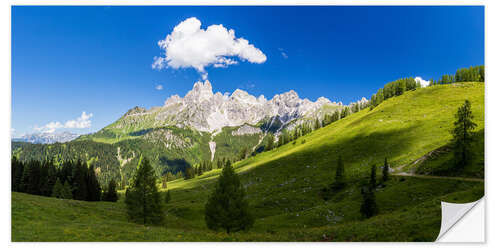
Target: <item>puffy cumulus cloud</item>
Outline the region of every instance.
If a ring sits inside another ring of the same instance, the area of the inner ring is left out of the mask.
[[[175,69],[191,67],[195,69],[205,78],[208,77],[205,68],[212,65],[213,67],[222,68],[238,63],[238,59],[242,61],[246,61],[259,64],[264,63],[267,59],[266,55],[247,40],[243,38],[235,38],[235,30],[226,28],[222,25],[209,25],[206,30],[201,28],[201,23],[196,17],[191,17],[179,23],[165,39],[158,42],[158,46],[163,50],[163,55],[159,57],[155,57],[152,66],[155,69],[162,69],[168,67]]]
[[[158,90],[163,90],[163,85],[159,84],[155,86],[155,89]]]
[[[427,87],[429,85],[429,81],[427,81],[418,76],[414,78],[416,79],[415,80],[416,82],[420,82],[421,86],[423,87]]]
[[[77,129],[90,128],[91,126],[91,122],[90,118],[94,115],[92,113],[88,114],[84,111],[83,111],[80,117],[77,118],[73,120],[69,120],[64,123],[64,124],[58,121],[49,122],[49,123],[41,127],[34,126],[34,130],[35,130],[39,132],[46,133],[54,133],[57,129],[64,128],[70,128]]]

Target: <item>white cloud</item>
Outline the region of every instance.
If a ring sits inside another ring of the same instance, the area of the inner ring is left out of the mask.
[[[168,67],[175,69],[192,67],[198,71],[205,80],[208,76],[205,69],[206,67],[211,66],[219,68],[224,68],[230,65],[237,64],[238,60],[261,64],[267,60],[266,55],[247,40],[243,38],[235,38],[235,31],[231,29],[227,29],[222,25],[211,25],[204,29],[201,28],[201,23],[196,17],[191,17],[178,24],[173,30],[164,40],[161,40],[157,43],[164,53],[159,57],[155,57],[152,67],[156,69],[162,69]]]
[[[163,85],[159,84],[155,86],[155,89],[158,90],[163,90]]]
[[[94,115],[92,113],[88,114],[84,111],[83,111],[80,117],[77,118],[73,120],[70,120],[66,121],[63,125],[61,122],[57,121],[50,122],[44,126],[40,127],[35,126],[34,129],[35,130],[39,132],[46,133],[54,133],[57,129],[64,128],[72,128],[77,129],[90,128],[91,126],[91,122],[90,118]]]
[[[427,87],[429,85],[429,81],[427,81],[418,76],[414,78],[416,79],[415,80],[416,82],[420,82],[421,86],[423,87]]]

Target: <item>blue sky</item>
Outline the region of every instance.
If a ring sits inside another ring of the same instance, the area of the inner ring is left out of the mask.
[[[262,94],[269,99],[275,94],[293,89],[303,98],[314,100],[321,96],[346,103],[370,96],[387,82],[403,77],[439,78],[442,74],[455,72],[458,68],[484,64],[484,7],[251,7],[48,7],[12,7],[12,125],[14,136],[37,131],[33,128],[53,124],[60,131],[67,130],[78,133],[94,132],[113,122],[134,106],[150,107],[161,106],[168,97],[174,94],[184,95],[206,73],[215,91],[232,92],[237,88],[243,89],[254,95]],[[239,63],[216,69],[213,63],[205,66],[203,72],[192,67],[177,68],[166,65],[161,70],[151,68],[155,57],[161,57],[165,52],[157,44],[172,32],[174,27],[192,16],[201,22],[201,30],[217,23],[234,30],[236,38],[244,38],[265,56],[265,61],[251,63],[252,55],[241,61],[237,56],[226,57]],[[156,89],[161,84],[163,89]]]

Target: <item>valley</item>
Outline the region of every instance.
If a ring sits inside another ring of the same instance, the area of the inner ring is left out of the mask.
[[[256,220],[251,230],[229,234],[207,230],[204,221],[204,205],[222,169],[213,169],[191,179],[178,179],[168,182],[166,190],[171,191],[172,199],[165,207],[165,222],[160,226],[142,226],[128,221],[122,196],[117,203],[65,200],[36,196],[20,193],[13,193],[12,219],[13,241],[434,241],[439,232],[441,214],[440,201],[461,203],[474,201],[484,196],[484,183],[476,180],[484,177],[484,150],[477,149],[474,159],[459,175],[452,174],[451,165],[438,162],[440,157],[429,157],[415,165],[416,160],[435,150],[449,145],[455,112],[465,99],[470,100],[479,139],[484,138],[484,114],[484,83],[467,82],[433,86],[417,89],[388,99],[373,108],[366,108],[278,147],[232,163],[240,178]],[[225,144],[250,146],[265,142],[256,134],[245,134],[240,137],[232,136],[236,129],[224,128],[212,138],[207,133],[186,142],[206,159],[211,158],[208,146],[202,151],[199,145],[213,141],[217,144],[215,156],[233,155],[238,152],[237,147],[224,147]],[[377,179],[380,178],[382,165],[386,157],[393,171],[388,181],[377,185],[375,192],[379,212],[376,216],[366,219],[358,212],[361,201],[360,187],[368,181],[371,164],[377,165]],[[341,155],[345,165],[346,187],[325,200],[320,191],[334,181],[336,160]],[[94,145],[108,145],[110,154],[116,154],[114,145],[120,145],[121,163],[133,156],[132,150],[122,143],[128,140],[120,139],[111,144],[89,140]],[[398,166],[415,166],[415,176],[403,175],[407,168]],[[66,147],[72,147],[86,141],[81,138],[68,143]],[[444,178],[421,178],[431,172],[429,176],[440,175]],[[244,131],[254,131],[249,123]],[[27,149],[23,148],[17,151],[20,156]],[[133,159],[128,163],[132,167],[136,164]],[[479,140],[475,147],[481,147]]]

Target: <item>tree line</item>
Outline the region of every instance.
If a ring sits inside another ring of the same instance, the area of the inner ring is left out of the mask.
[[[373,94],[370,100],[370,105],[372,109],[377,106],[384,101],[392,97],[401,95],[405,92],[414,90],[422,87],[420,82],[411,77],[407,78],[402,78],[385,84],[383,88],[379,89],[376,94]],[[472,66],[468,68],[464,68],[458,69],[454,75],[450,74],[444,74],[440,79],[436,81],[431,78],[429,81],[429,86],[439,85],[444,84],[449,84],[457,82],[484,82],[484,64],[479,66]]]
[[[98,201],[102,200],[109,201],[116,201],[118,197],[116,190],[116,183],[112,179],[108,184],[107,188],[103,191],[99,182],[93,165],[88,165],[80,160],[74,161],[64,161],[60,166],[56,166],[53,161],[43,161],[31,160],[27,162],[20,161],[14,156],[11,160],[11,187],[12,191],[57,198],[90,201]]]

